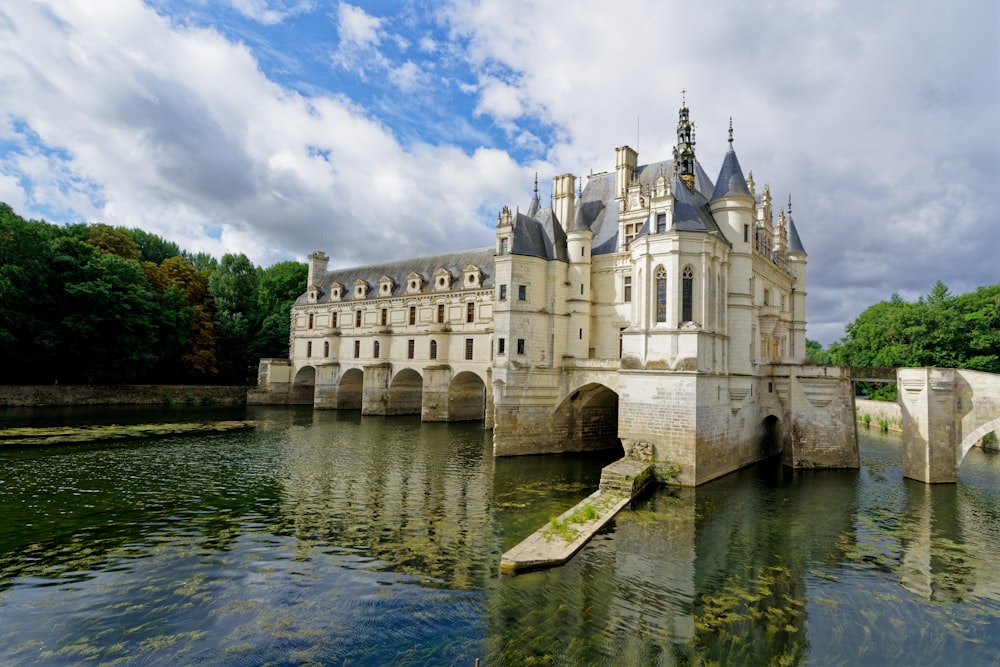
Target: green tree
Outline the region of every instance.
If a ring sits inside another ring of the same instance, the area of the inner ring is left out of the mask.
[[[162,264],[165,260],[182,255],[176,243],[170,242],[155,234],[136,228],[127,230],[140,253],[138,258],[140,262],[151,262],[155,264]]]
[[[125,259],[138,261],[140,256],[139,248],[127,230],[121,227],[114,227],[101,223],[89,225],[86,242],[102,253],[112,254]]]
[[[217,357],[221,381],[235,383],[251,383],[255,379],[257,362],[253,350],[253,341],[261,322],[257,302],[260,276],[258,270],[242,252],[240,255],[225,254],[209,278],[209,289],[214,300],[219,346]]]
[[[262,271],[258,296],[258,308],[262,318],[261,324],[254,341],[254,354],[256,358],[269,357],[286,357],[288,352],[290,329],[290,314],[291,308],[298,296],[305,292],[308,272],[308,266],[303,263],[289,261],[276,264]]]
[[[174,379],[181,379],[189,381],[201,381],[214,380],[218,374],[216,327],[214,313],[214,303],[208,288],[208,272],[198,272],[184,257],[172,256],[158,266],[150,262],[143,263],[143,268],[158,291],[162,292],[171,288],[179,289],[184,297],[184,304],[191,309],[191,321],[185,346],[178,356],[178,364],[169,375]]]
[[[817,341],[806,338],[806,356],[808,361],[814,364],[821,365],[830,365],[832,361],[831,355],[828,351],[823,349],[822,344]]]

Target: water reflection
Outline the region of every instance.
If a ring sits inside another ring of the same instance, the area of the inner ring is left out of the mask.
[[[773,462],[737,473],[696,489],[659,489],[638,500],[565,567],[512,577],[497,573],[501,553],[595,488],[606,456],[546,456],[493,460],[489,432],[469,424],[421,424],[415,417],[361,418],[357,413],[259,407],[255,432],[141,442],[2,451],[0,460],[0,664],[136,662],[150,663],[337,664],[483,664],[646,665],[699,664],[918,664],[948,661],[991,665],[1000,651],[1000,580],[992,561],[1000,542],[1000,453],[972,450],[963,464],[958,485],[929,486],[902,480],[898,440],[865,433],[859,471],[788,471]]]

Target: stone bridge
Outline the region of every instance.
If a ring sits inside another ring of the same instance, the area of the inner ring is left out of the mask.
[[[1000,375],[961,369],[931,368],[900,368],[897,374],[904,440],[903,467],[904,476],[928,483],[954,483],[962,460],[971,447],[987,434],[1000,429]]]

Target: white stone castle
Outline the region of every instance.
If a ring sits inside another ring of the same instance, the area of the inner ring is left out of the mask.
[[[615,171],[589,175],[580,192],[573,173],[555,177],[551,207],[540,206],[537,184],[527,212],[500,211],[494,247],[328,272],[328,257],[319,251],[309,257],[308,290],[293,306],[289,359],[262,359],[259,386],[249,400],[260,403],[312,403],[316,408],[359,409],[365,414],[420,414],[424,421],[481,420],[492,432],[497,456],[576,451],[620,445],[627,456],[655,462],[670,482],[694,486],[780,452],[793,467],[857,467],[852,384],[839,368],[805,366],[807,256],[788,208],[774,212],[769,185],[759,192],[740,167],[729,127],[729,147],[714,185],[695,156],[694,125],[682,103],[673,159],[640,166],[637,152],[627,146],[616,149]]]

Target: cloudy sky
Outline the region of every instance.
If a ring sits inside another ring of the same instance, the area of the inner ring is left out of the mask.
[[[682,89],[698,129],[697,155],[713,179],[721,165],[731,116],[739,161],[784,204],[791,195],[796,224],[809,255],[809,337],[828,344],[867,306],[896,292],[908,300],[927,293],[939,278],[957,293],[1000,282],[997,198],[1000,194],[1000,3],[995,0],[834,0],[741,2],[481,0],[341,3],[329,0],[9,0],[0,5],[0,197],[23,216],[57,222],[103,222],[152,231],[191,251],[242,252],[263,267],[323,248],[332,257],[331,268],[489,245],[500,206],[527,208],[536,171],[544,199],[556,174],[612,170],[616,145],[638,146],[641,164],[670,157]]]

